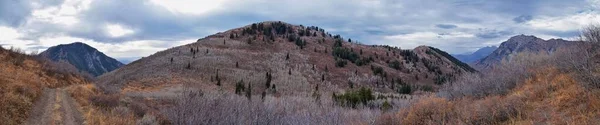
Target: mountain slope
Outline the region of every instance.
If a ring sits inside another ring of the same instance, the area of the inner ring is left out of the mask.
[[[57,62],[67,62],[75,67],[81,71],[88,73],[94,76],[98,76],[111,71],[125,65],[120,62],[108,56],[94,48],[84,43],[77,42],[73,43],[64,45],[60,45],[52,47],[41,53],[40,52],[40,56]]]
[[[467,63],[474,63],[474,62],[483,58],[489,55],[499,47],[493,46],[489,46],[487,47],[483,47],[472,53],[468,54],[462,54],[452,55],[461,61]]]
[[[513,37],[512,37],[500,45],[499,48],[494,51],[489,55],[475,62],[475,67],[482,69],[493,67],[495,65],[500,63],[504,60],[510,60],[511,56],[521,52],[546,53],[551,53],[559,48],[581,44],[584,44],[581,42],[573,41],[569,41],[561,39],[556,39],[544,40],[534,36],[518,35]]]
[[[429,91],[436,88],[442,83],[448,80],[452,80],[454,76],[467,72],[475,72],[472,68],[440,50],[432,47],[422,46],[418,47],[413,50],[402,50],[395,47],[357,44],[345,39],[338,35],[332,35],[317,27],[296,26],[281,22],[262,22],[216,34],[200,39],[194,43],[165,50],[133,62],[123,67],[99,77],[98,84],[105,90],[115,92],[137,88],[145,88],[169,84],[188,84],[207,90],[221,90],[234,91],[237,83],[252,84],[253,95],[262,92],[277,94],[293,94],[302,93],[309,94],[314,90],[331,92],[360,87],[368,87],[380,92],[393,92],[402,86]]]

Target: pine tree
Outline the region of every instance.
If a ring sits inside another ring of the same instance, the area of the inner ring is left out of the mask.
[[[292,75],[291,68],[290,68],[288,72],[289,75]]]
[[[245,87],[243,83],[243,80],[241,80],[237,82],[236,85],[235,93],[239,95],[241,95],[244,90],[245,92]]]
[[[234,39],[234,34],[230,34],[230,39]]]
[[[248,83],[248,87],[246,89],[246,97],[250,100],[251,100],[252,92],[252,84],[250,83]]]
[[[219,71],[217,68],[216,78],[217,82],[217,86],[221,86],[221,80],[219,76]]]
[[[266,90],[262,92],[261,95],[261,99],[263,102],[266,96]]]
[[[321,81],[325,81],[325,77],[323,73],[322,76]]]
[[[266,74],[266,88],[269,88],[271,86],[272,76],[268,71]]]
[[[235,65],[237,69],[238,67],[239,69],[239,63],[237,61]]]
[[[290,57],[288,52],[286,55],[286,60],[289,60]]]

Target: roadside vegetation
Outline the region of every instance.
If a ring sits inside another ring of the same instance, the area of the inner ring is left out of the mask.
[[[13,48],[7,49],[0,47],[0,121],[4,124],[23,124],[29,115],[33,106],[35,101],[42,95],[42,91],[46,88],[56,88],[74,84],[80,84],[87,83],[87,80],[73,72],[69,67],[59,63],[54,63],[35,57],[36,53],[27,54],[23,51],[17,48]]]

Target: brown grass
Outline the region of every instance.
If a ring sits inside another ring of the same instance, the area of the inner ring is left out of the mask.
[[[594,124],[600,122],[600,91],[594,89],[590,90],[585,88],[572,77],[572,74],[562,73],[553,68],[538,70],[533,77],[529,78],[506,95],[501,95],[489,96],[482,99],[470,99],[466,97],[454,100],[449,100],[437,97],[432,97],[421,100],[410,108],[403,110],[398,113],[398,117],[402,119],[402,124],[536,124],[540,123],[547,124]]]
[[[135,124],[135,118],[133,114],[126,109],[122,110],[118,107],[119,97],[114,95],[105,95],[100,92],[93,84],[86,84],[82,85],[75,85],[66,89],[71,95],[78,102],[80,110],[84,116],[85,124],[102,125],[124,125]]]

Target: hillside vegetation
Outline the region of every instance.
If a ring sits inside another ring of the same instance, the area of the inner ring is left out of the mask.
[[[600,37],[597,33],[600,29],[597,25],[583,31],[584,41],[590,44],[581,44],[581,46],[569,46],[560,48],[550,55],[546,53],[520,53],[514,56],[510,61],[506,60],[489,71],[482,74],[467,74],[456,81],[448,84],[438,93],[422,99],[408,108],[403,109],[397,113],[394,120],[388,119],[390,123],[413,124],[597,124],[600,120],[600,93],[598,65],[597,61],[600,53],[597,48],[600,44],[596,40]]]
[[[206,90],[213,90],[220,88],[231,92],[235,91],[236,83],[241,82],[253,84],[251,95],[257,95],[262,93],[291,95],[300,94],[310,94],[317,85],[327,92],[338,92],[350,89],[365,87],[377,92],[392,93],[398,93],[400,86],[407,85],[416,91],[434,91],[445,81],[452,81],[455,77],[466,72],[475,72],[472,68],[444,52],[436,48],[424,46],[418,47],[413,50],[407,50],[388,46],[364,45],[338,35],[331,35],[319,27],[311,26],[298,26],[280,22],[261,22],[219,33],[200,39],[194,43],[165,50],[136,61],[124,67],[99,77],[98,83],[103,90],[116,92],[133,87],[147,87],[160,86],[166,84],[190,84]]]
[[[33,104],[41,95],[42,91],[46,88],[56,88],[74,84],[81,84],[88,83],[85,79],[76,74],[76,70],[70,69],[68,65],[58,63],[54,63],[40,59],[25,53],[19,49],[5,49],[0,46],[0,121],[4,124],[22,124],[30,114],[30,109],[32,108]]]

